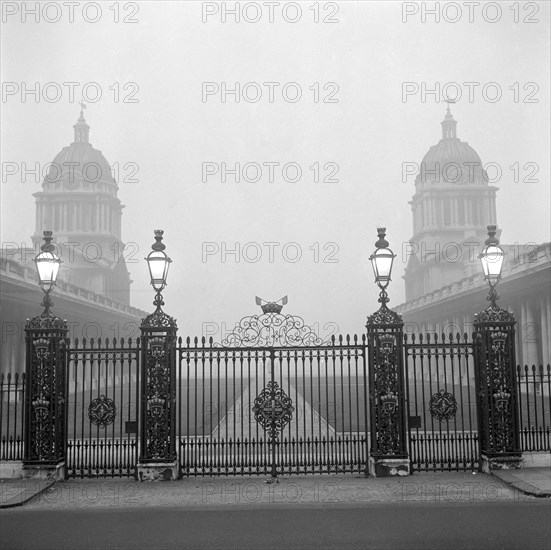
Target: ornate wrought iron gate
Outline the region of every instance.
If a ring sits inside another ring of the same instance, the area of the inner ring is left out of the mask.
[[[323,342],[300,317],[281,314],[281,306],[272,303],[263,305],[263,314],[245,317],[233,332],[220,344],[202,339],[179,341],[177,369],[179,462],[182,475],[239,475],[262,474],[266,475],[365,471],[367,461],[367,408],[366,341],[357,337]]]
[[[477,403],[474,364],[474,345],[465,334],[462,338],[458,333],[455,338],[435,335],[404,337],[404,343],[409,411],[409,436],[410,456],[412,471],[447,470],[478,470],[479,454]]]
[[[503,440],[489,435],[484,447],[479,426],[493,418],[501,434],[515,434],[517,403],[512,399],[511,414],[505,417],[503,404],[511,395],[515,369],[506,370],[512,381],[506,387],[500,378],[489,390],[484,369],[502,364],[481,352],[476,340],[468,337],[404,336],[403,346],[394,346],[402,334],[387,330],[397,325],[383,325],[383,332],[368,331],[365,335],[323,341],[300,317],[281,314],[281,305],[265,303],[262,315],[246,316],[220,344],[202,339],[172,341],[170,357],[175,359],[173,405],[159,429],[169,425],[176,442],[172,460],[175,476],[272,474],[367,472],[368,461],[382,455],[376,475],[385,475],[383,468],[395,468],[396,458],[409,460],[411,471],[476,470],[493,451],[492,460],[501,452],[509,461],[514,453],[494,448]],[[144,340],[69,343],[60,329],[47,341],[47,329],[29,327],[27,371],[34,375],[25,400],[26,435],[32,443],[25,452],[29,465],[46,457],[54,466],[65,457],[67,477],[138,476],[138,439],[143,427],[143,403],[152,408],[153,399],[144,402],[142,373],[147,349],[155,348],[157,336],[144,345]],[[403,371],[407,391],[408,445],[387,451],[389,434],[398,434],[400,442],[406,437],[395,417],[389,425],[386,417],[401,410],[398,382]],[[541,385],[532,380],[542,412],[543,429],[538,431],[540,419],[537,415],[533,432],[544,438],[548,399],[540,370]],[[496,354],[507,333],[490,330],[491,352]],[[520,402],[520,421],[540,409]],[[59,356],[55,378],[44,378],[43,371]],[[482,396],[492,396],[490,412],[479,409]],[[545,442],[529,448],[548,448]],[[501,429],[504,417],[511,422]],[[50,406],[59,393],[56,408]]]
[[[134,477],[138,456],[137,438],[139,413],[139,369],[140,341],[123,341],[76,341],[72,347],[68,347],[66,353],[67,377],[66,395],[68,400],[66,465],[68,477]]]

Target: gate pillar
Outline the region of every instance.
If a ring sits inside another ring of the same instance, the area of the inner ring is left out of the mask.
[[[378,311],[368,317],[367,323],[370,414],[370,437],[371,445],[369,457],[368,473],[376,477],[381,477],[410,474],[410,467],[406,439],[405,401],[403,365],[403,322],[401,317],[387,307],[388,297],[383,289],[379,301],[382,305]]]
[[[515,322],[512,314],[496,305],[497,296],[495,292],[489,296],[493,303],[486,309],[475,315],[474,327],[475,333],[475,372],[478,401],[480,460],[481,468],[485,473],[495,469],[518,468],[522,466],[522,457],[519,446],[519,430],[517,414],[517,394],[515,370]]]
[[[178,480],[179,472],[176,448],[176,340],[177,328],[176,321],[161,310],[159,305],[158,310],[146,317],[141,323],[141,391],[140,454],[138,466],[138,480],[143,481]]]
[[[24,434],[25,448],[23,464],[23,476],[27,478],[44,478],[61,480],[65,479],[65,460],[66,446],[65,425],[66,403],[66,369],[64,347],[68,329],[66,321],[52,314],[49,309],[52,304],[48,293],[44,300],[45,312],[27,321],[25,328],[26,352],[26,375],[27,385],[25,399],[25,413]]]
[[[170,259],[164,252],[165,246],[162,242],[163,230],[155,230],[155,242],[152,246],[152,251],[146,259],[149,265],[152,285],[157,292],[153,303],[156,307],[155,311],[143,319],[141,326],[141,384],[140,417],[140,453],[137,471],[137,476],[140,481],[158,481],[179,479],[179,467],[176,449],[176,347],[177,327],[176,320],[161,310],[164,303],[161,293],[165,286]]]

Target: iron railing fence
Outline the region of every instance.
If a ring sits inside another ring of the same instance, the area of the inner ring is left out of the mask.
[[[177,447],[182,475],[269,474],[273,465],[272,444],[276,445],[275,462],[278,472],[289,474],[364,471],[367,460],[369,434],[365,342],[338,340],[324,346],[232,348],[217,347],[203,341],[180,340],[177,349]],[[134,476],[138,457],[139,375],[140,341],[75,341],[67,345],[67,469],[69,477]],[[477,470],[479,450],[472,339],[467,336],[404,335],[404,346],[409,424],[409,450],[413,471],[458,470]],[[551,366],[518,366],[516,367],[521,451],[551,451]],[[0,373],[0,461],[21,461],[24,456],[25,374]],[[270,441],[263,427],[255,419],[253,404],[272,377],[291,399],[294,411],[276,441]]]
[[[548,363],[546,367],[542,365],[523,366],[517,365],[517,386],[519,409],[520,443],[521,451],[551,451],[551,367]]]
[[[479,465],[479,446],[476,389],[474,374],[474,349],[472,337],[466,334],[457,335],[418,334],[404,334],[404,346],[409,424],[409,448],[412,471],[465,470],[477,470]]]
[[[6,372],[8,373],[0,373],[0,460],[5,461],[18,461],[23,459],[24,453],[24,425],[25,403],[25,374]]]

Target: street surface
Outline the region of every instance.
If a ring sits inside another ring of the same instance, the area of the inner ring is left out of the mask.
[[[527,502],[481,502],[439,503],[418,502],[291,505],[284,504],[176,506],[88,508],[61,509],[19,508],[1,511],[0,516],[2,550],[129,549],[208,549],[215,548],[253,550],[276,549],[304,550],[311,549],[454,549],[549,549],[551,538],[551,501],[547,499],[534,499]]]

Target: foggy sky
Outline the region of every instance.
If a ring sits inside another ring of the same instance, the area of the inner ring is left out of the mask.
[[[302,315],[310,323],[337,323],[343,332],[361,332],[367,315],[377,309],[377,293],[368,259],[375,246],[377,225],[386,226],[391,247],[398,255],[389,293],[394,307],[404,300],[402,245],[412,237],[411,199],[415,178],[402,183],[402,163],[419,162],[430,147],[439,141],[446,104],[431,95],[402,98],[403,82],[426,84],[479,82],[471,103],[467,87],[451,111],[458,122],[458,137],[475,148],[484,163],[497,162],[503,171],[497,196],[497,217],[504,244],[549,241],[549,3],[539,2],[539,23],[515,23],[509,3],[504,2],[502,19],[491,24],[479,16],[470,24],[466,15],[457,23],[421,21],[419,14],[402,23],[402,2],[339,2],[338,24],[314,24],[309,2],[302,3],[303,19],[291,25],[276,13],[274,24],[267,22],[266,12],[260,23],[221,23],[219,15],[203,23],[201,2],[140,2],[135,24],[115,23],[106,3],[101,21],[90,24],[77,15],[74,22],[37,23],[10,16],[2,29],[2,81],[30,87],[36,82],[80,82],[72,104],[66,92],[58,102],[22,100],[21,94],[2,98],[2,161],[46,165],[72,139],[83,84],[96,81],[102,88],[102,99],[86,108],[91,143],[113,164],[138,163],[137,184],[119,180],[119,197],[124,204],[122,240],[138,244],[137,263],[128,263],[132,279],[131,304],[151,311],[153,298],[144,259],[151,247],[154,229],[164,229],[167,252],[173,259],[165,296],[166,311],[178,319],[181,335],[200,334],[203,322],[226,322],[229,326],[244,315],[256,313],[255,295],[272,301],[290,295],[284,312]],[[34,193],[42,187],[31,174],[25,184],[17,174],[2,181],[1,242],[29,243],[35,227]],[[299,163],[304,174],[297,184],[282,181],[266,182],[267,172],[259,183],[200,181],[203,162]],[[253,82],[299,83],[304,97],[297,103],[286,102],[276,90],[275,102],[220,101],[220,94],[202,101],[202,82],[227,83],[228,87]],[[265,252],[257,264],[212,256],[202,261],[203,242],[235,244],[258,243]],[[313,163],[338,163],[338,183],[313,183]],[[314,103],[310,85],[336,82],[338,103]],[[539,183],[515,182],[510,165],[537,163]],[[121,97],[127,95],[122,86],[132,81],[138,85],[137,103],[115,102],[112,88],[118,85]],[[296,264],[283,260],[280,250],[289,241],[300,244],[303,256]],[[488,82],[497,82],[504,95],[496,103],[484,99],[480,91]],[[336,263],[323,263],[325,243],[337,243]],[[533,88],[522,89],[530,81],[538,85],[535,104],[521,101]],[[267,242],[279,242],[273,263],[269,263]],[[519,83],[520,102],[514,102],[514,83]],[[319,243],[320,261],[314,262],[315,243]]]

